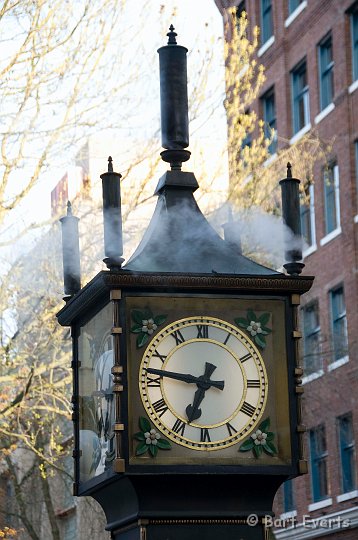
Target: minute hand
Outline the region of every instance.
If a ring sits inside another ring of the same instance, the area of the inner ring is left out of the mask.
[[[157,369],[153,368],[146,368],[147,373],[152,374],[158,375],[162,377],[167,377],[173,379],[182,381],[191,384],[197,384],[202,382],[202,379],[189,374],[180,373]],[[224,381],[218,381],[208,380],[207,383],[210,386],[212,386],[221,390],[224,388]]]

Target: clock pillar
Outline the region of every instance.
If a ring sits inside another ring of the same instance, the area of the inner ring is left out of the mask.
[[[302,438],[304,429],[300,414],[301,387],[298,344],[300,336],[297,319],[300,296],[310,289],[314,278],[297,274],[302,268],[296,253],[288,275],[259,264],[245,257],[228,232],[222,239],[204,217],[193,195],[198,186],[194,173],[181,171],[182,162],[189,160],[186,81],[186,49],[177,45],[175,31],[171,26],[167,45],[159,50],[161,75],[163,160],[170,164],[170,169],[160,179],[156,189],[157,205],[147,230],[131,258],[123,266],[120,213],[120,174],[113,172],[111,158],[108,172],[102,175],[104,183],[104,213],[112,218],[105,226],[105,250],[107,269],[100,272],[81,289],[71,288],[71,296],[57,316],[61,325],[71,327],[73,342],[73,409],[75,452],[75,495],[93,497],[103,508],[107,520],[106,528],[115,540],[210,540],[268,540],[266,517],[271,516],[274,496],[282,482],[306,472]],[[289,174],[284,185],[286,209],[292,182]]]

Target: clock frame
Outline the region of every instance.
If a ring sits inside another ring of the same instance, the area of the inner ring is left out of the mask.
[[[110,312],[105,333],[109,331],[113,340],[113,395],[115,415],[113,426],[113,459],[108,462],[104,471],[88,479],[80,476],[81,460],[80,435],[81,403],[74,398],[75,455],[75,492],[79,494],[91,493],[96,487],[121,477],[133,478],[144,474],[209,474],[268,475],[280,478],[292,476],[305,472],[306,464],[304,457],[302,437],[304,430],[300,417],[301,373],[298,357],[298,345],[300,334],[297,321],[297,311],[300,295],[311,287],[312,278],[283,276],[217,276],[188,276],[168,274],[154,275],[124,272],[101,272],[72,299],[58,315],[61,324],[71,325],[73,340],[74,395],[78,395],[81,376],[80,340],[83,329],[106,306]],[[213,451],[199,451],[177,444],[160,431],[162,438],[172,443],[170,451],[158,450],[155,457],[148,452],[136,456],[138,441],[135,437],[140,430],[139,422],[143,417],[151,423],[150,427],[159,431],[144,408],[139,389],[139,371],[143,356],[152,339],[173,322],[187,318],[205,316],[219,319],[231,325],[253,342],[265,365],[268,383],[267,400],[261,416],[250,432],[235,444]],[[141,347],[136,347],[139,334],[131,331],[134,325],[132,310],[142,311],[148,308],[156,315],[167,315],[165,319]],[[265,336],[265,347],[260,347],[246,329],[234,322],[247,316],[248,309],[258,316],[270,312],[270,319],[267,325],[272,332]],[[257,457],[252,449],[241,452],[241,448],[269,417],[270,423],[269,432],[274,433],[273,443],[278,453],[261,452]]]

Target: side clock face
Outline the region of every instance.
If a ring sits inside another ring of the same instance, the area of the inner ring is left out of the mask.
[[[167,326],[152,339],[143,356],[139,371],[139,389],[143,405],[150,419],[160,432],[176,443],[194,450],[218,450],[236,444],[254,430],[263,414],[267,398],[268,382],[265,366],[262,357],[247,335],[236,327],[218,318],[201,316],[181,319]]]

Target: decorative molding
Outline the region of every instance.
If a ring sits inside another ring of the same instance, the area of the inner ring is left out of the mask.
[[[310,122],[307,124],[300,130],[295,134],[293,136],[289,141],[289,144],[292,145],[302,138],[311,128],[312,127]]]
[[[314,120],[315,124],[316,124],[320,123],[323,119],[335,109],[335,104],[332,102],[316,116]]]
[[[206,275],[162,273],[151,274],[143,272],[133,272],[122,270],[117,272],[107,271],[102,271],[90,282],[67,302],[65,306],[58,312],[57,317],[60,324],[64,326],[69,326],[78,320],[91,307],[97,306],[100,300],[110,299],[110,290],[124,287],[135,290],[153,289],[157,292],[169,292],[174,294],[176,289],[189,293],[193,291],[202,293],[215,291],[227,294],[231,293],[239,294],[243,292],[271,293],[278,294],[296,293],[303,294],[311,288],[314,278],[310,276],[290,276],[282,274],[262,275],[246,275],[210,274]]]
[[[307,6],[307,0],[302,1],[299,5],[287,18],[284,23],[285,28],[287,28],[298,16]]]
[[[348,93],[350,93],[350,94],[354,92],[358,87],[358,79],[352,83],[348,88]]]
[[[323,246],[325,245],[338,236],[342,233],[342,230],[340,226],[339,226],[320,240],[320,245]]]
[[[326,498],[326,499],[319,501],[316,502],[309,505],[308,506],[308,511],[311,512],[324,508],[331,505],[333,501],[332,498]]]
[[[346,356],[341,358],[329,364],[328,364],[327,368],[328,372],[330,372],[349,362],[349,357],[348,355]]]
[[[321,369],[311,374],[304,377],[303,376],[302,383],[303,384],[305,384],[314,380],[324,375],[324,373],[323,369]]]
[[[350,491],[337,496],[336,498],[337,502],[342,502],[358,497],[358,489],[352,491]]]
[[[273,35],[261,46],[257,53],[257,56],[260,57],[274,44],[275,40],[275,36]]]

